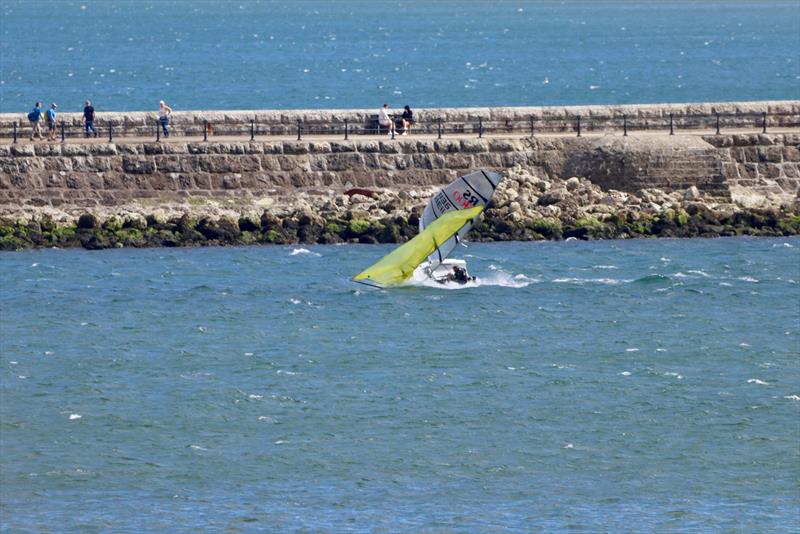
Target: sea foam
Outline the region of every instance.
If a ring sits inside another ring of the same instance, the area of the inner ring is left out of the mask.
[[[309,255],[319,257],[321,257],[321,253],[313,252],[305,248],[294,248],[290,254],[291,256],[304,255]]]

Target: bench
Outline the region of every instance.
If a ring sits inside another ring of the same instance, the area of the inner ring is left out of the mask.
[[[388,134],[389,131],[388,127],[380,125],[378,118],[378,114],[370,115],[369,121],[367,125],[367,131],[364,133]],[[397,115],[391,115],[393,122],[394,120],[396,132],[401,133],[402,131],[402,123],[401,116]]]

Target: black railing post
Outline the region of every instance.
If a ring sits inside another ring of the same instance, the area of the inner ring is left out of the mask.
[[[254,141],[255,135],[255,119],[251,119],[251,132],[250,141]]]
[[[715,134],[718,135],[720,134],[720,115],[717,111],[716,116],[716,130]]]
[[[208,134],[209,124],[207,120],[205,120],[204,123],[204,137],[203,141],[206,142],[208,141]]]
[[[442,122],[441,118],[438,118],[438,139],[441,139],[442,137]]]
[[[670,123],[669,125],[670,135],[674,135],[674,126],[673,113],[670,113],[669,118],[670,116]]]
[[[112,143],[113,139],[113,126],[110,122],[108,125],[108,142],[111,143]]]
[[[532,115],[530,118],[530,134],[532,138],[534,135],[534,119]]]
[[[624,131],[623,135],[626,136],[628,135],[628,129],[627,118],[627,114],[623,114],[623,125]]]
[[[64,143],[65,141],[65,125],[63,119],[60,124],[61,126],[61,142]]]
[[[579,114],[577,117],[576,127],[577,131],[577,137],[580,137],[581,135],[581,117]]]
[[[301,121],[298,117],[297,122],[297,139],[298,141],[301,140]]]
[[[13,143],[16,144],[17,142],[17,123],[15,120],[13,123]]]
[[[160,128],[161,126],[160,121],[157,121],[156,132],[156,142],[160,142],[160,132],[161,134]]]
[[[349,124],[347,119],[345,119],[345,135],[344,139],[347,140],[349,139]]]
[[[479,138],[482,138],[483,134],[483,129],[482,118],[479,118]]]
[[[762,133],[767,133],[767,112],[763,112],[762,117]]]
[[[396,123],[394,122],[394,118],[392,118],[392,122],[390,126],[392,127],[391,134],[391,139],[393,140],[395,139],[396,127]]]

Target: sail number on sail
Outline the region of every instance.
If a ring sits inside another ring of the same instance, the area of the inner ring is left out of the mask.
[[[478,198],[472,193],[468,190],[462,192],[457,190],[453,192],[453,198],[463,209],[467,209],[476,206],[480,202]]]

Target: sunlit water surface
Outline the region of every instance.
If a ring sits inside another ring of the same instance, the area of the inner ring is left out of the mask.
[[[0,254],[2,351],[0,358],[0,507],[3,531],[197,531],[201,529],[347,531],[604,531],[686,529],[761,532],[797,531],[800,470],[800,238],[487,244],[458,250],[479,280],[471,288],[414,287],[383,291],[351,283],[348,278],[392,248],[388,246],[338,246],[79,251],[50,250]]]

